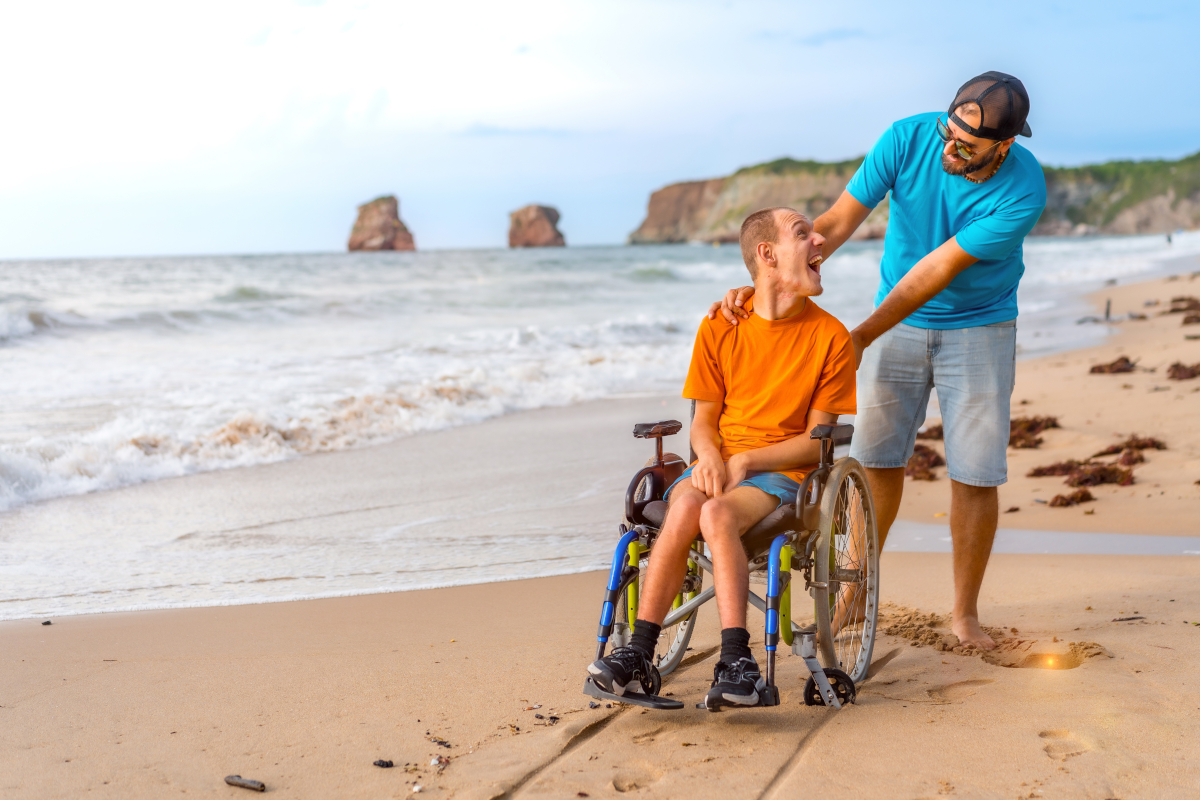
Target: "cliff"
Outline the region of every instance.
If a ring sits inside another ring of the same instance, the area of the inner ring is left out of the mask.
[[[565,237],[556,227],[560,217],[558,210],[552,207],[533,204],[510,213],[509,248],[565,246]]]
[[[640,227],[628,237],[631,244],[697,241],[708,242],[737,242],[743,218],[759,209],[776,206],[788,206],[814,218],[832,206],[861,162],[861,158],[840,162],[826,163],[784,159],[741,169],[729,177],[673,184],[651,194],[647,216]],[[887,201],[877,206],[854,238],[878,238],[883,236],[887,222]]]
[[[1175,161],[1123,161],[1073,168],[1044,167],[1048,194],[1047,208],[1032,235],[1061,235],[1159,233],[1171,230],[1200,228],[1200,153]],[[863,159],[834,162],[797,161],[787,158],[738,170],[728,177],[672,184],[651,194],[646,219],[628,238],[630,244],[685,242],[737,242],[741,221],[751,212],[771,206],[790,206],[813,218],[830,208]],[[887,199],[874,210],[853,238],[881,238],[887,229],[888,209]]]
[[[398,211],[398,199],[390,195],[377,198],[358,207],[358,215],[353,227],[348,244],[348,251],[376,251],[383,250],[412,251],[416,249],[413,236],[401,220]]]
[[[1087,234],[1092,233],[1115,234],[1163,233],[1179,229],[1194,229],[1200,227],[1200,152],[1176,161],[1118,161],[1074,168],[1044,167],[1048,197],[1047,208],[1033,233],[1037,235]]]

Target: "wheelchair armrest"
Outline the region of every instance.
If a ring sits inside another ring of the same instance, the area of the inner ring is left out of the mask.
[[[664,420],[656,422],[635,424],[633,434],[635,438],[660,438],[678,433],[682,428],[682,423],[675,420]]]
[[[836,443],[845,443],[851,440],[854,429],[853,424],[835,424],[833,425],[818,425],[813,428],[810,438],[816,440],[830,439]]]

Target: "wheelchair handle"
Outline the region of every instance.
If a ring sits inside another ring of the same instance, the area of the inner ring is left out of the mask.
[[[821,484],[817,483],[817,500],[811,504],[807,502],[810,486],[816,481],[822,480],[829,474],[830,468],[825,465],[821,465],[806,476],[797,492],[796,501],[796,517],[806,531],[816,530],[819,525]]]

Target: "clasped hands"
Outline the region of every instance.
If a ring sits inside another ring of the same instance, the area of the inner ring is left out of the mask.
[[[708,498],[718,497],[730,492],[746,479],[748,472],[746,453],[732,455],[728,462],[722,462],[719,455],[700,456],[697,463],[693,468],[691,476],[692,485],[698,490],[704,492]]]

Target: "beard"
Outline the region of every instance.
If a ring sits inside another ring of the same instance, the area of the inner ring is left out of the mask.
[[[966,176],[980,171],[992,165],[998,156],[998,148],[993,148],[984,155],[980,155],[968,161],[953,161],[943,152],[941,159],[944,172],[950,175],[959,176]]]

